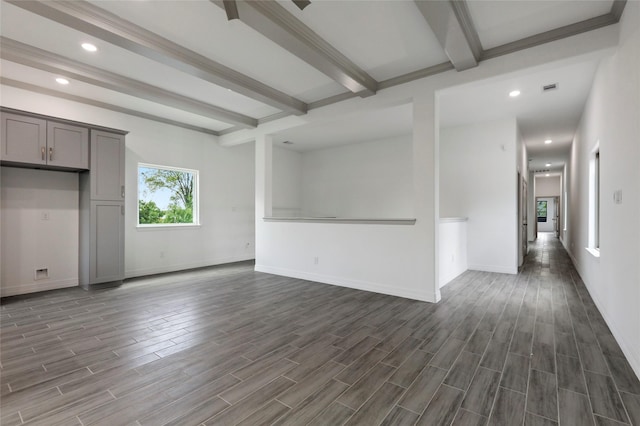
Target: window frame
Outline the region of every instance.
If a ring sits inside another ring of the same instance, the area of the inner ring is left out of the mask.
[[[589,162],[589,182],[588,237],[588,245],[585,249],[596,258],[600,258],[600,231],[601,187],[601,170],[600,143],[598,140],[591,152]]]
[[[138,161],[136,171],[136,227],[142,229],[159,228],[163,229],[174,228],[185,228],[200,227],[199,200],[199,170],[186,168],[148,163]],[[150,168],[162,170],[176,171],[193,174],[193,203],[192,210],[193,222],[189,223],[164,223],[140,224],[140,167],[145,168]]]

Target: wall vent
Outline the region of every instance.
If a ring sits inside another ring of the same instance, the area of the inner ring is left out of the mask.
[[[542,87],[542,91],[545,92],[554,90],[558,89],[558,83],[553,83],[545,85]]]
[[[35,270],[35,276],[34,280],[42,280],[47,279],[49,278],[48,269],[49,268],[40,268]]]

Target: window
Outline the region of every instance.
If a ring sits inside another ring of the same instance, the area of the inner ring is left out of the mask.
[[[600,220],[600,164],[599,141],[592,152],[589,167],[589,226],[588,245],[587,250],[595,256],[599,258],[600,240],[600,228],[599,224]]]
[[[138,168],[138,226],[198,225],[198,170],[193,170],[139,163]]]
[[[600,200],[600,156],[599,150],[595,152],[594,169],[595,167],[594,180],[594,204],[595,202],[594,211],[594,248],[599,249],[599,236]]]
[[[547,201],[537,201],[537,221],[540,222],[547,222],[547,208],[548,206]]]

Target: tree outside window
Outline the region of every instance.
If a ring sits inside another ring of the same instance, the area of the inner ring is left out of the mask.
[[[537,201],[537,218],[538,222],[546,222],[547,220],[547,201]]]
[[[198,171],[194,170],[144,164],[138,164],[138,225],[157,225],[198,224],[197,211],[197,193]]]

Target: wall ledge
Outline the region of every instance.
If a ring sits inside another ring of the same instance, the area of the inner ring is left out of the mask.
[[[325,223],[348,224],[369,224],[392,225],[415,225],[417,219],[413,218],[347,218],[329,217],[325,218],[317,217],[265,217],[262,219],[266,222],[286,222],[309,223]]]
[[[467,222],[469,218],[465,217],[442,217],[439,219],[440,223],[448,223],[463,222]]]

